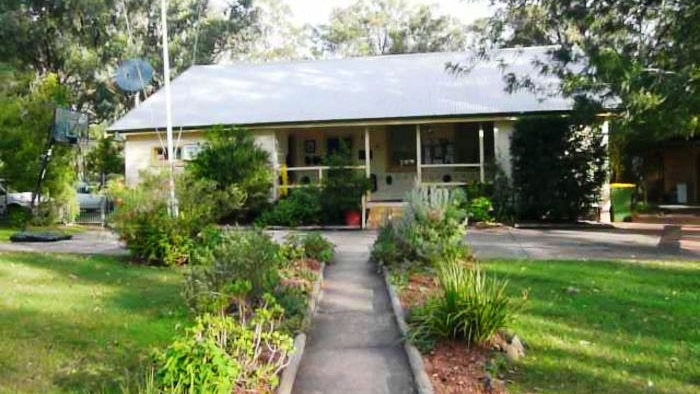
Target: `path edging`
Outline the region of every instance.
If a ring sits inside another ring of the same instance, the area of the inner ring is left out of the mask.
[[[399,329],[403,338],[404,349],[407,355],[410,367],[412,371],[417,390],[419,394],[434,394],[434,389],[425,368],[421,354],[418,350],[408,339],[408,326],[405,320],[404,313],[397,294],[391,282],[388,270],[385,266],[382,266],[382,271],[392,307]]]
[[[295,338],[293,352],[290,361],[283,371],[281,376],[280,383],[276,391],[277,394],[291,394],[301,362],[305,348],[306,342],[306,333],[299,333]],[[302,326],[307,327],[310,323],[316,311],[319,302],[322,296],[321,286],[324,278],[325,263],[322,263],[319,271],[319,275],[312,290],[306,315],[303,322]]]

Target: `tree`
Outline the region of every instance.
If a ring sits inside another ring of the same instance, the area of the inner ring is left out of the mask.
[[[536,64],[542,74],[554,75],[560,78],[560,88],[564,95],[576,99],[577,109],[600,111],[605,105],[615,107],[617,116],[614,130],[639,135],[649,139],[683,136],[692,137],[700,131],[700,56],[700,3],[688,0],[629,0],[584,2],[576,0],[492,0],[492,4],[502,6],[505,11],[497,14],[489,20],[489,36],[485,42],[496,48],[507,42],[511,30],[504,28],[513,24],[507,17],[526,9],[537,9],[537,20],[539,25],[538,42],[555,45],[549,52],[548,59]],[[510,88],[538,90],[537,83],[531,78],[507,74]],[[481,54],[487,54],[488,44],[481,47]]]
[[[12,189],[20,191],[34,191],[40,170],[42,155],[46,153],[49,131],[53,121],[53,111],[56,106],[68,106],[71,101],[70,92],[60,84],[56,75],[51,74],[28,84],[28,77],[18,76],[22,82],[10,87],[6,84],[4,93],[0,98],[0,177],[7,180]],[[75,149],[69,145],[55,144],[52,150],[52,154],[42,192],[50,199],[55,207],[69,208],[67,216],[73,215],[76,207],[75,191],[73,185],[76,179],[75,162]]]
[[[57,82],[71,91],[76,109],[89,113],[94,123],[112,119],[130,106],[129,99],[114,84],[114,73],[121,61],[135,57],[144,57],[158,70],[152,90],[160,85],[161,55],[160,3],[156,0],[75,0],[53,1],[27,0],[7,0],[0,3],[0,58],[21,71],[29,71],[41,77],[51,74],[57,75]],[[208,0],[170,0],[168,14],[171,42],[170,53],[174,76],[193,63],[207,64],[246,49],[255,34],[256,14],[251,0],[232,0],[224,13],[211,11]]]
[[[318,39],[323,50],[337,55],[348,56],[361,56],[399,53],[430,52],[462,49],[465,43],[465,30],[456,19],[448,16],[434,16],[429,6],[410,7],[405,0],[381,0],[377,1],[360,0],[346,8],[337,8],[332,12],[330,24],[318,27]]]
[[[106,176],[112,174],[124,174],[124,169],[123,146],[112,138],[114,137],[104,136],[98,140],[96,145],[85,156],[86,171],[95,179],[99,179],[101,188],[105,186]]]
[[[261,211],[268,203],[273,182],[273,175],[269,153],[258,146],[252,133],[244,129],[227,129],[220,126],[207,132],[206,136],[207,142],[206,146],[188,166],[187,171],[191,172],[195,178],[215,181],[219,190],[227,190],[233,187],[245,194],[245,201],[242,208],[231,212],[234,219],[250,219]]]
[[[605,158],[606,154],[601,131],[599,125],[585,127],[575,123],[571,118],[557,117],[520,118],[515,125],[511,146],[513,182],[516,215],[521,219],[574,221],[589,213],[593,204],[598,202],[602,185],[606,178]]]

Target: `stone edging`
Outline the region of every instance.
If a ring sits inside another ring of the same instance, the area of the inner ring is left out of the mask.
[[[384,278],[394,314],[401,334],[404,339],[404,349],[407,355],[410,367],[412,371],[417,389],[419,394],[434,394],[434,389],[424,366],[422,357],[418,349],[407,340],[408,332],[408,326],[404,317],[404,312],[397,294],[391,282],[389,273],[386,267],[383,265],[382,270]]]
[[[283,371],[281,376],[280,383],[276,391],[277,394],[291,394],[296,378],[305,348],[306,338],[306,333],[300,333],[295,338],[293,352],[290,361]],[[319,272],[319,276],[314,284],[310,298],[306,315],[304,319],[303,326],[308,326],[316,311],[319,302],[322,296],[321,286],[323,281],[324,275],[325,263],[322,263]]]

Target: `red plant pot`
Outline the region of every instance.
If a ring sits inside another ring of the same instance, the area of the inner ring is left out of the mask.
[[[359,211],[351,210],[352,211],[347,211],[345,214],[345,221],[347,226],[360,226],[361,224],[361,214]]]

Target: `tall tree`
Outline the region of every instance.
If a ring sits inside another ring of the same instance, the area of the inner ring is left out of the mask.
[[[42,78],[50,73],[56,75],[59,83],[71,91],[77,109],[88,112],[94,122],[112,119],[129,106],[128,98],[120,92],[114,83],[115,70],[121,61],[133,57],[145,57],[159,70],[162,63],[161,54],[160,2],[156,0],[73,0],[53,1],[31,0],[7,0],[0,3],[0,58],[22,71],[32,71]],[[226,55],[247,49],[247,45],[255,34],[256,15],[251,0],[231,0],[227,8],[222,12],[211,9],[209,0],[170,0],[168,14],[171,43],[171,61],[175,75],[193,63],[211,63]],[[154,88],[160,84],[160,73],[156,73]]]
[[[606,103],[615,105],[618,110],[617,129],[650,138],[662,138],[670,136],[695,136],[700,130],[700,13],[700,2],[689,0],[603,0],[591,1],[569,0],[492,0],[493,5],[504,9],[488,21],[488,45],[482,47],[482,54],[488,53],[484,49],[501,46],[512,37],[512,21],[507,17],[523,10],[537,10],[538,29],[537,42],[555,45],[549,52],[548,58],[536,64],[542,74],[559,76],[561,92],[575,98],[579,108],[595,109]],[[507,74],[511,88],[537,89],[537,83],[532,78]]]
[[[318,30],[318,39],[323,50],[335,55],[348,56],[360,56],[398,53],[429,52],[463,49],[465,42],[465,30],[456,19],[448,16],[435,16],[429,6],[411,6],[404,0],[381,0],[375,1],[360,0],[346,8],[337,8],[332,12],[330,24],[320,26]]]

